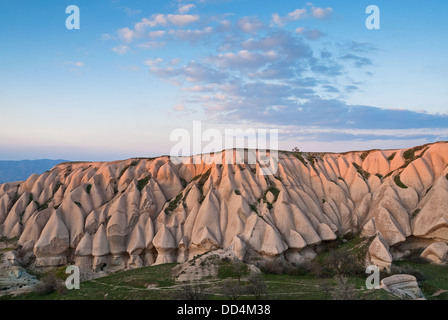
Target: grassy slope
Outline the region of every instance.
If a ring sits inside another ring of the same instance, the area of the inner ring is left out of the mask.
[[[83,300],[88,299],[100,300],[105,299],[130,299],[141,300],[176,299],[182,291],[182,283],[176,283],[170,272],[176,264],[169,264],[146,267],[132,270],[118,272],[111,275],[93,280],[82,282],[80,290],[74,290],[40,296],[35,293],[31,293],[14,298],[10,296],[0,297],[0,299],[79,299]],[[263,273],[263,278],[267,286],[267,292],[266,299],[286,299],[315,300],[330,299],[329,294],[324,292],[321,286],[323,282],[334,283],[331,277],[326,279],[315,278],[311,273],[307,273],[299,275]],[[423,273],[425,280],[420,283],[423,292],[428,299],[448,299],[448,293],[443,293],[435,297],[431,296],[439,290],[448,290],[448,266],[441,266],[411,262],[399,261],[394,264],[400,266],[407,265]],[[221,292],[224,279],[235,278],[229,263],[221,260],[215,263],[219,263],[218,275],[214,278],[205,278],[200,284],[209,294],[209,299],[228,299]],[[347,249],[358,255],[362,256],[368,243],[358,237],[354,237],[348,240],[339,240],[329,244],[326,252],[321,253],[315,260],[323,261],[330,251],[336,249]],[[349,276],[349,281],[354,284],[359,293],[361,299],[396,299],[382,290],[364,290],[366,275],[361,274]],[[241,299],[254,299],[252,295],[241,296]],[[242,284],[248,283],[243,279]]]

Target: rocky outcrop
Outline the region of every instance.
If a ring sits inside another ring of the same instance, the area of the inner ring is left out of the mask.
[[[205,252],[228,248],[239,259],[249,261],[253,259],[273,259],[281,256],[292,262],[299,263],[314,257],[318,246],[353,231],[361,231],[364,237],[375,237],[369,248],[369,260],[382,268],[388,268],[392,262],[391,252],[398,256],[397,250],[411,238],[415,240],[422,239],[422,245],[434,242],[442,243],[428,248],[425,254],[427,258],[437,261],[442,259],[443,247],[448,241],[448,143],[440,142],[403,150],[380,150],[349,152],[344,154],[279,152],[278,171],[270,175],[260,175],[262,170],[258,163],[220,164],[173,164],[167,156],[150,159],[130,159],[125,161],[64,163],[41,175],[32,175],[25,181],[0,185],[0,237],[16,238],[23,249],[34,253],[38,266],[53,266],[71,263],[96,270],[134,268],[154,264],[185,261]],[[237,158],[233,149],[214,154],[216,158]]]
[[[425,258],[437,264],[443,264],[447,262],[448,258],[448,245],[444,242],[435,242],[430,245],[421,253],[421,257]]]
[[[381,288],[390,293],[402,299],[426,300],[419,286],[415,277],[411,275],[403,274],[398,274],[383,279],[381,282]]]
[[[392,256],[389,252],[390,248],[385,239],[379,233],[372,242],[369,247],[368,253],[369,255],[371,264],[375,265],[382,269],[390,270],[392,262]]]

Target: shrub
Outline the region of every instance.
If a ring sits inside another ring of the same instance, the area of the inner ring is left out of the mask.
[[[138,180],[137,187],[140,192],[143,190],[143,189],[148,183],[151,178],[149,175],[148,177]]]
[[[323,277],[324,274],[322,265],[316,261],[312,260],[314,261],[310,261],[307,265],[307,269],[314,277],[319,278]]]
[[[59,283],[55,273],[48,273],[41,278],[39,283],[34,287],[34,292],[38,295],[40,296],[47,295],[54,292],[58,291],[61,284]]]
[[[304,158],[303,157],[301,152],[292,152],[292,155],[295,157],[300,161],[306,166],[306,163]]]
[[[253,294],[253,295],[256,300],[260,300],[263,295],[266,295],[267,291],[267,286],[261,274],[256,273],[252,273],[249,277],[248,279],[249,281],[249,285],[247,289],[247,292]]]
[[[87,194],[89,194],[90,196],[92,186],[90,183],[88,186],[87,184],[86,190]]]
[[[258,211],[256,205],[257,204],[251,204],[249,205],[251,210],[252,211],[256,213],[258,213]]]
[[[230,279],[226,279],[222,284],[222,286],[221,290],[223,294],[231,300],[238,300],[241,296],[247,292],[243,286],[238,282],[234,280]]]
[[[202,286],[193,286],[189,284],[186,284],[181,287],[182,291],[181,292],[177,294],[176,298],[180,300],[205,300],[208,298],[208,294],[204,289]]]
[[[328,299],[330,296],[331,292],[333,288],[329,280],[320,280],[319,285],[319,290],[325,294],[325,298]]]
[[[240,196],[241,194],[242,193],[238,190],[234,190],[235,194]]]
[[[165,214],[170,215],[172,211],[174,211],[177,207],[182,199],[183,198],[182,193],[180,193],[174,199],[170,201],[168,207],[164,209]]]
[[[356,169],[359,174],[366,180],[369,179],[369,178],[371,174],[363,169],[363,168],[354,162],[352,162],[352,164]]]
[[[265,261],[261,267],[261,270],[266,273],[275,274],[283,274],[284,272],[284,265],[283,261],[279,259],[277,259],[273,260]]]
[[[415,155],[415,153],[414,149],[410,149],[406,150],[403,154],[403,156],[406,160],[410,160],[414,159]]]
[[[361,160],[362,160],[364,161],[370,153],[372,150],[370,150],[368,151],[361,152],[363,153],[360,155]]]
[[[400,176],[398,175],[397,174],[394,178],[394,182],[397,183],[395,184],[401,188],[405,189],[409,188],[400,180]]]
[[[387,159],[388,161],[392,161],[396,155],[396,152],[392,153]]]
[[[349,282],[348,278],[344,277],[334,277],[335,282],[335,286],[333,287],[331,291],[331,295],[333,300],[357,300],[358,296],[355,287],[355,285],[350,282]]]
[[[308,264],[306,263],[301,263],[303,264],[293,265],[285,265],[284,268],[284,273],[289,275],[296,276],[303,276],[307,274],[308,272]]]
[[[358,262],[355,256],[351,251],[344,249],[332,250],[324,260],[322,264],[325,271],[329,272],[333,275],[341,276],[354,275],[358,274],[363,273],[363,269]]]
[[[417,280],[419,282],[424,281],[426,278],[426,276],[419,270],[409,265],[405,265],[401,266],[392,265],[391,268],[391,274],[408,274],[414,276]]]

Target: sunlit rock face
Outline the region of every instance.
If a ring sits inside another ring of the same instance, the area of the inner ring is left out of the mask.
[[[230,247],[239,259],[271,259],[281,256],[292,262],[299,263],[314,256],[316,247],[352,231],[373,239],[367,258],[374,263],[386,268],[394,257],[389,253],[412,237],[414,244],[419,238],[425,249],[431,243],[448,243],[448,143],[440,142],[410,149],[361,151],[340,154],[279,152],[278,170],[272,175],[261,175],[260,163],[220,164],[173,164],[168,157],[97,163],[63,163],[41,175],[32,175],[25,182],[0,184],[0,237],[16,238],[23,249],[34,252],[37,266],[55,266],[70,263],[95,270],[135,268],[147,265],[185,261],[206,251]],[[228,150],[214,155],[223,159],[236,150]]]

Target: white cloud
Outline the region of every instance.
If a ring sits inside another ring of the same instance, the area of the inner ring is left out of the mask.
[[[130,47],[126,45],[121,44],[116,47],[112,48],[112,51],[117,53],[121,55],[123,55],[127,53],[130,49]]]
[[[174,66],[179,64],[181,60],[180,58],[174,58],[176,59],[172,59],[170,62],[170,64]]]
[[[238,19],[236,24],[239,29],[244,32],[248,33],[252,33],[256,32],[261,29],[265,26],[263,22],[260,20],[256,18],[248,17],[245,17]]]
[[[284,26],[286,23],[283,18],[280,17],[279,14],[275,13],[273,14],[272,15],[272,20],[273,24],[280,26]]]
[[[151,67],[157,66],[159,64],[163,62],[163,59],[161,58],[150,58],[143,62],[147,65]]]
[[[79,68],[84,66],[84,63],[80,61],[70,61],[63,63],[67,65],[72,65]]]
[[[139,22],[135,24],[133,30],[128,27],[122,28],[117,31],[119,37],[123,42],[127,43],[131,43],[134,39],[144,37],[145,33],[148,28],[152,28],[158,26],[166,27],[170,25],[181,27],[191,24],[200,20],[200,15],[176,14],[154,14],[149,18],[144,18]],[[150,31],[147,35],[148,37],[153,38],[159,37],[164,35],[165,31],[161,30],[157,30],[155,31]]]
[[[333,9],[329,7],[325,8],[313,7],[311,9],[311,16],[318,19],[323,19],[328,18],[332,15],[333,11]]]
[[[325,35],[319,30],[317,29],[307,29],[304,27],[300,27],[295,30],[296,33],[304,35],[308,40],[316,40],[320,39],[320,38]]]
[[[119,37],[123,42],[130,43],[136,36],[135,32],[127,27],[120,29],[117,32]]]
[[[116,38],[111,35],[107,33],[106,34],[102,34],[100,39],[102,40],[100,41],[106,41],[115,39]]]
[[[319,19],[325,19],[330,17],[333,13],[333,9],[329,7],[325,8],[315,7],[311,7],[309,13],[307,8],[297,9],[289,13],[283,17],[276,13],[272,14],[271,24],[281,26],[283,26],[287,23],[292,21],[301,20],[309,17]],[[306,7],[307,6],[311,6],[311,3],[307,3]]]
[[[139,9],[132,9],[125,7],[127,8],[124,8],[125,13],[129,16],[140,14],[143,11]]]
[[[165,46],[166,44],[165,42],[153,41],[149,41],[144,43],[138,44],[138,47],[144,49],[150,49],[161,48]]]
[[[199,40],[205,36],[209,35],[213,33],[213,28],[209,26],[201,30],[189,30],[191,29],[186,30],[182,29],[176,30],[170,30],[169,33],[179,39],[189,41],[195,41]]]
[[[174,25],[179,26],[185,26],[189,24],[193,23],[199,20],[200,19],[199,15],[176,15],[171,14],[167,15],[168,20]]]
[[[215,56],[209,57],[209,60],[215,63],[220,67],[225,68],[257,68],[262,66],[270,62],[275,61],[278,57],[277,53],[273,50],[261,53],[255,52],[251,52],[247,50],[242,50],[236,53],[229,53],[219,54]]]
[[[161,37],[167,33],[163,30],[159,30],[157,31],[150,31],[148,34],[149,37],[152,38],[156,38]]]
[[[197,6],[194,4],[183,4],[185,5],[180,4],[178,10],[178,11],[180,14],[184,14],[188,13],[191,9],[195,8]]]
[[[185,109],[185,105],[181,104],[180,104],[173,106],[173,110],[176,111],[184,111]]]
[[[307,14],[307,10],[305,9],[297,9],[292,12],[288,13],[288,18],[291,20],[299,20],[305,18]]]

